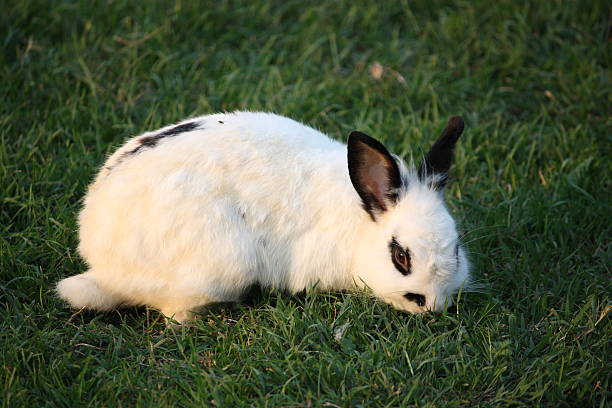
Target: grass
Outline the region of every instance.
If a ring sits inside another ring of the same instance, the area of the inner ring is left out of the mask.
[[[0,372],[1,406],[406,406],[606,407],[610,400],[611,186],[611,10],[606,1],[403,1],[383,3],[360,1],[314,2],[294,1],[144,2],[7,1],[0,16]],[[484,294],[462,294],[457,313],[410,316],[360,294],[315,293],[293,296],[256,289],[240,305],[215,307],[193,327],[167,331],[158,312],[141,308],[105,313],[74,313],[53,295],[53,284],[61,278],[85,270],[76,252],[75,216],[86,187],[107,154],[128,137],[193,115],[235,109],[270,110],[308,123],[341,140],[354,128],[368,132],[407,158],[420,155],[452,114],[463,114],[468,127],[458,149],[448,200],[466,235],[476,278],[485,286]]]

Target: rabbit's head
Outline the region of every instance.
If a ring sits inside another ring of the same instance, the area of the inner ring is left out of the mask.
[[[359,243],[355,246],[354,267],[356,277],[373,290],[375,295],[399,309],[415,313],[428,310],[441,311],[452,304],[452,297],[469,278],[469,263],[460,243],[455,223],[444,203],[443,190],[446,184],[455,145],[465,126],[461,117],[453,117],[427,154],[418,170],[408,169],[400,159],[390,154],[381,143],[360,132],[351,132],[348,142],[348,163],[350,179],[361,200],[363,208],[372,220],[366,224]]]

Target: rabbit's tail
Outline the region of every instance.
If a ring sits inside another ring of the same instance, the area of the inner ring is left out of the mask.
[[[110,310],[121,304],[122,300],[100,286],[96,281],[91,272],[87,272],[64,279],[57,283],[56,289],[59,296],[75,308],[80,309],[84,308],[98,310]]]

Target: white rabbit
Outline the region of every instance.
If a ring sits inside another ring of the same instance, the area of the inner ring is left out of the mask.
[[[84,273],[61,280],[56,287],[60,296],[76,308],[107,310],[123,305],[150,305],[178,322],[189,320],[197,309],[212,302],[236,301],[251,284],[295,293],[314,286],[318,290],[348,290],[369,287],[377,297],[408,312],[439,311],[452,303],[452,296],[469,277],[469,263],[459,243],[455,223],[445,206],[442,194],[456,141],[464,129],[462,119],[454,116],[426,156],[419,170],[409,169],[401,159],[389,153],[381,143],[360,132],[350,133],[347,146],[291,119],[268,113],[239,112],[202,116],[130,139],[108,159],[88,191],[79,218],[80,252],[90,269]]]

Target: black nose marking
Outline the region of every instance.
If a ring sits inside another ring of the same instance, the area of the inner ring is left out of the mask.
[[[419,306],[421,307],[425,306],[426,302],[426,300],[425,296],[408,292],[409,293],[404,294],[403,296],[407,299],[414,302]]]

